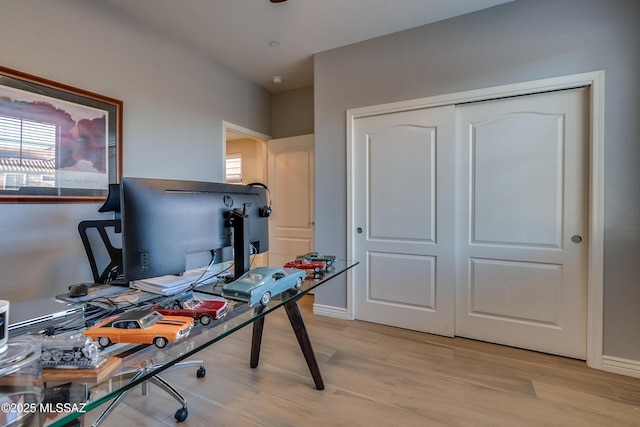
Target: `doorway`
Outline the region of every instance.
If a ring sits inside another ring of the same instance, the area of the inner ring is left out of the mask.
[[[294,259],[298,255],[308,253],[315,250],[315,206],[314,190],[315,186],[314,159],[314,136],[310,134],[270,140],[267,144],[267,183],[273,194],[273,212],[269,221],[269,231],[270,241],[269,259],[273,266],[281,266]]]
[[[268,204],[273,212],[269,218],[269,252],[259,255],[252,262],[252,267],[263,266],[281,266],[299,255],[315,250],[314,239],[315,226],[314,167],[314,134],[303,135],[274,139],[228,123],[224,123],[225,147],[225,173],[227,181],[245,185],[254,182],[267,184]]]
[[[255,182],[267,183],[266,158],[266,151],[267,141],[271,137],[228,123],[223,123],[224,141],[225,150],[224,159],[225,182],[236,184],[247,184]],[[251,263],[251,268],[269,265],[269,257],[268,252],[252,256]]]

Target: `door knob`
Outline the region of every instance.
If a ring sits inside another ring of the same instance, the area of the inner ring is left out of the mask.
[[[573,235],[571,238],[571,240],[572,242],[577,244],[582,242],[582,237],[579,235]]]
[[[356,230],[358,234],[361,234],[363,231],[364,230],[360,227],[359,226]]]

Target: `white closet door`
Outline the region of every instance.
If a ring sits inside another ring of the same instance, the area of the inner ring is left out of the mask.
[[[458,282],[456,298],[456,335],[578,358],[586,358],[587,233],[588,157],[588,89],[570,90],[468,104],[457,108],[458,168],[459,172],[458,205],[458,241],[457,250]]]
[[[354,222],[353,239],[356,258],[360,263],[355,272],[355,299],[354,314],[357,319],[450,336],[454,333],[454,291],[455,285],[454,252],[454,183],[453,179],[454,147],[454,108],[450,106],[417,111],[402,112],[355,119],[354,128],[354,180]]]

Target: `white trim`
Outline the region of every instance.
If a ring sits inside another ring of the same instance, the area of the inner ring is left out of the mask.
[[[251,138],[262,140],[268,140],[273,139],[273,137],[238,125],[236,125],[226,121],[222,121],[223,134],[224,134],[226,140],[226,132],[230,131],[244,135],[245,135]]]
[[[354,174],[355,168],[354,149],[354,121],[358,116],[355,110],[346,110],[346,121],[347,133],[346,137],[347,147],[346,159],[347,175],[347,186],[346,190],[347,210],[347,231],[346,235],[347,241],[347,259],[356,260],[354,244],[356,230],[355,229],[354,207],[353,203],[355,191],[354,187],[355,183]],[[347,304],[346,311],[347,319],[351,320],[355,320],[355,288],[354,284],[355,280],[355,268],[350,268],[346,273],[347,289]],[[357,266],[356,268],[363,268]]]
[[[587,86],[590,87],[590,117],[589,218],[587,297],[587,365],[593,368],[603,369],[603,295],[604,247],[603,213],[604,209],[603,187],[604,178],[604,70],[590,72],[462,92],[346,110],[347,128],[347,255],[348,259],[355,259],[354,246],[354,208],[352,204],[355,182],[354,175],[354,120],[358,118],[390,113],[499,98]],[[347,319],[354,319],[355,290],[354,283],[354,268],[347,273]]]
[[[603,324],[604,312],[603,308],[604,292],[604,143],[605,139],[604,130],[604,116],[605,112],[604,97],[604,71],[594,73],[590,87],[590,122],[591,128],[589,178],[589,226],[588,267],[587,278],[588,282],[587,305],[587,365],[597,369],[602,369],[603,350]]]
[[[396,112],[473,102],[505,97],[522,95],[587,86],[592,86],[597,80],[600,84],[604,84],[604,70],[533,81],[486,88],[417,99],[351,109],[347,111],[347,117],[357,118]],[[604,88],[601,93],[604,94]]]
[[[266,141],[273,139],[273,137],[235,124],[226,121],[222,121],[222,155],[221,162],[222,174],[223,180],[226,175],[226,141],[227,143],[226,136],[227,131],[229,131],[244,135],[250,138]]]
[[[608,372],[629,376],[633,377],[640,378],[640,361],[637,361],[619,358],[611,356],[602,356],[601,369]]]
[[[313,313],[317,315],[323,315],[329,317],[337,318],[342,319],[349,320],[347,309],[339,308],[331,306],[318,304],[314,303],[313,306]]]

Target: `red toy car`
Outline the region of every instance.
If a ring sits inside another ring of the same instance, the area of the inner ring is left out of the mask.
[[[312,270],[315,272],[319,272],[325,270],[326,266],[325,262],[321,261],[310,260],[302,257],[299,257],[294,260],[289,262],[284,265],[285,268],[294,268],[306,270]]]
[[[153,307],[157,311],[163,315],[192,317],[195,320],[199,320],[202,325],[207,325],[213,320],[218,319],[227,314],[228,308],[228,302],[223,299],[204,300],[192,295],[187,296],[189,297],[172,299]]]

